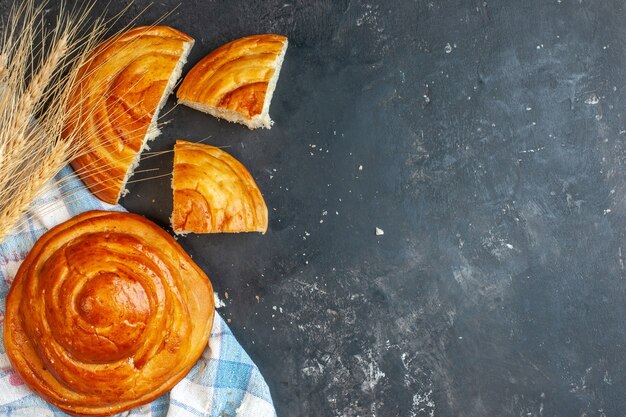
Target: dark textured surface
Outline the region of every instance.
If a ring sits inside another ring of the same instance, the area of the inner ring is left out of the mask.
[[[626,184],[624,171],[626,126],[623,110],[626,99],[626,10],[622,1],[555,0],[545,1],[309,1],[185,1],[163,21],[197,39],[189,62],[194,63],[212,49],[234,38],[258,32],[275,32],[289,36],[290,45],[271,110],[274,129],[253,132],[182,107],[173,110],[154,150],[170,150],[175,139],[201,140],[224,147],[250,169],[271,208],[268,235],[189,236],[178,240],[208,273],[226,306],[219,310],[267,378],[280,416],[622,416],[626,409],[625,379],[626,371]],[[167,226],[171,205],[169,177],[134,184],[122,204]],[[159,0],[137,22],[151,22],[180,2]],[[142,161],[142,168],[159,167],[164,174],[171,170],[171,153]],[[144,6],[137,0],[130,17]],[[375,236],[375,226],[384,230],[384,236]]]

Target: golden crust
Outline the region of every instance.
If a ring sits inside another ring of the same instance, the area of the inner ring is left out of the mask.
[[[247,119],[251,119],[255,116],[262,113],[268,86],[277,68],[277,60],[281,55],[287,40],[285,36],[270,34],[262,34],[241,38],[226,44],[213,51],[194,66],[184,79],[177,93],[178,99],[186,104],[190,102],[237,112]]]
[[[194,41],[190,37],[170,27],[158,26],[154,27],[139,27],[120,34],[106,41],[95,49],[77,77],[79,82],[72,94],[70,101],[71,117],[65,129],[66,135],[77,130],[82,139],[86,138],[91,146],[89,152],[75,159],[71,164],[83,181],[95,195],[104,201],[113,204],[117,202],[127,174],[140,150],[171,75],[185,51],[185,45]]]
[[[268,226],[268,214],[266,205],[257,184],[244,166],[230,155],[216,147],[178,140],[175,145],[174,154],[173,186],[174,196],[172,222],[173,230],[178,233],[261,232],[265,233]]]
[[[201,355],[208,341],[214,314],[213,291],[209,280],[171,236],[143,217],[127,213],[92,211],[80,215],[50,230],[39,239],[17,273],[7,298],[4,331],[5,348],[12,365],[31,389],[56,406],[72,415],[111,415],[151,401],[173,387],[191,368]]]

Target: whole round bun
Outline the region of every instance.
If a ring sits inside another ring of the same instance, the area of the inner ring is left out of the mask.
[[[139,215],[116,212],[91,211],[80,215],[50,230],[39,239],[19,269],[7,298],[4,331],[5,348],[11,363],[30,388],[52,404],[73,415],[111,415],[151,401],[170,389],[187,374],[205,349],[213,323],[214,308],[212,287],[208,278],[168,233]]]

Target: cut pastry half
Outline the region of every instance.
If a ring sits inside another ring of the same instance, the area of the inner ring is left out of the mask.
[[[186,76],[177,92],[178,102],[195,109],[229,121],[243,124],[251,129],[263,127],[269,129],[273,123],[269,115],[269,109],[289,40],[284,36],[272,34],[261,34],[242,38],[224,45],[212,52],[195,65]]]
[[[139,27],[117,35],[98,46],[78,75],[78,81],[70,99],[70,119],[64,130],[64,134],[78,133],[78,138],[86,144],[85,152],[72,161],[72,166],[93,194],[105,202],[115,204],[123,194],[127,181],[138,164],[141,151],[147,147],[147,142],[156,138],[160,133],[157,124],[158,114],[177,83],[194,40],[182,32],[166,26]]]
[[[258,186],[246,168],[232,156],[218,148],[209,145],[194,143],[178,140],[174,148],[173,191],[173,211],[171,219],[173,229],[176,234],[197,233],[211,233],[266,232],[268,225],[268,211]]]

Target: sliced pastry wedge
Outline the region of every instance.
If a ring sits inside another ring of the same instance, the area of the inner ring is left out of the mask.
[[[246,168],[231,155],[214,146],[178,140],[174,148],[173,189],[173,210],[171,221],[175,234],[198,233],[211,233],[266,232],[268,225],[268,211],[258,186]]]
[[[219,47],[196,64],[186,76],[177,92],[178,102],[195,109],[229,121],[243,124],[251,129],[263,127],[269,129],[273,123],[269,115],[269,109],[289,40],[284,36],[272,34],[261,34],[241,38]]]
[[[64,128],[65,134],[78,131],[80,139],[86,143],[86,150],[71,163],[74,169],[93,194],[105,202],[115,204],[123,194],[126,183],[139,161],[141,151],[147,147],[147,142],[160,134],[157,124],[158,114],[176,84],[194,40],[182,32],[166,26],[139,27],[117,35],[98,46],[78,75],[78,81],[69,102],[71,119]]]

